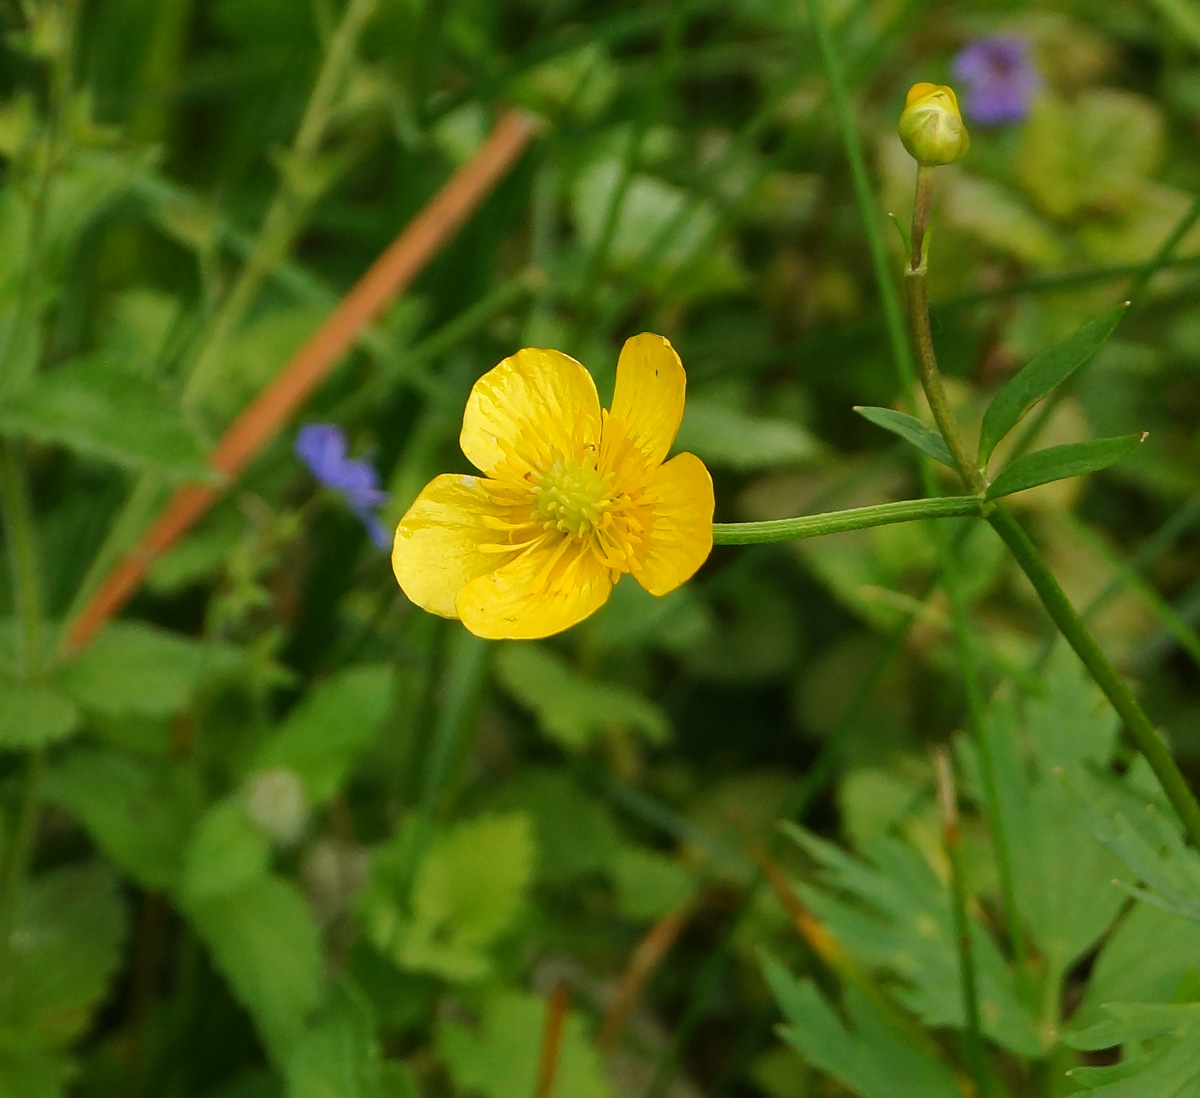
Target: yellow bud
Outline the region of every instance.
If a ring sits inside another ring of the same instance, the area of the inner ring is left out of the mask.
[[[965,155],[969,147],[969,136],[961,116],[954,91],[947,86],[923,82],[914,85],[908,92],[905,108],[898,123],[899,136],[905,148],[921,166],[933,166],[953,163]]]

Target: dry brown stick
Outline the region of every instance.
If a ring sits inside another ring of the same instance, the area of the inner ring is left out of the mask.
[[[570,1003],[570,997],[565,985],[560,984],[553,990],[547,1005],[536,1084],[535,1098],[551,1098],[559,1067],[564,1029]]]
[[[221,478],[219,484],[182,486],[136,545],[114,566],[69,628],[64,645],[68,653],[80,650],[134,595],[152,562],[183,535],[209,509],[253,459],[259,455],[355,342],[360,332],[415,278],[516,162],[538,129],[537,119],[523,111],[507,111],[471,160],[464,164],[386,250],[280,372],[226,430],[208,459]]]
[[[598,1045],[601,1052],[608,1054],[616,1049],[628,1019],[640,998],[648,982],[676,941],[692,913],[691,904],[667,913],[649,930],[634,949],[616,992],[606,1011],[598,1039]]]

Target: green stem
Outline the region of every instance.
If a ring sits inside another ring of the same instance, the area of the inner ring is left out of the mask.
[[[1029,536],[1003,504],[997,504],[988,517],[989,522],[1003,540],[1034,587],[1041,601],[1058,628],[1121,718],[1138,749],[1146,759],[1180,818],[1193,844],[1200,848],[1200,806],[1165,743],[1125,682],[1112,665],[1068,599]]]
[[[232,333],[239,326],[272,269],[287,256],[312,199],[298,194],[285,174],[267,210],[255,245],[219,310],[195,360],[183,393],[184,403],[193,406],[202,399],[212,383]],[[353,61],[356,45],[379,0],[351,0],[330,39],[314,87],[288,154],[294,163],[301,166],[314,161],[334,115],[337,97]]]
[[[967,517],[980,517],[984,510],[984,502],[975,496],[956,496],[896,502],[801,517],[745,523],[717,524],[713,525],[714,543],[732,545],[778,542],[808,538],[921,519]]]
[[[958,808],[952,766],[948,751],[942,746],[935,754],[939,799],[942,815],[943,841],[949,867],[954,928],[959,961],[960,980],[965,1021],[965,1051],[980,1097],[984,1098],[992,1092],[991,1079],[987,1064],[979,1003],[978,979],[975,963],[962,858]]]

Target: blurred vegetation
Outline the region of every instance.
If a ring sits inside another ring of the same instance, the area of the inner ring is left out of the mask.
[[[961,736],[968,701],[931,524],[892,526],[784,546],[718,547],[693,583],[660,600],[626,580],[597,615],[553,641],[486,644],[408,604],[362,523],[293,456],[294,424],[153,571],[130,608],[75,659],[58,658],[62,630],[175,486],[203,476],[211,443],[484,137],[504,106],[520,105],[546,120],[531,150],[306,407],[303,422],[337,422],[382,475],[392,525],[434,473],[467,469],[456,439],[472,381],[519,346],[558,347],[592,369],[606,404],[620,343],[643,329],[667,335],[689,371],[689,402],[679,441],[714,472],[718,522],[781,517],[921,495],[911,452],[850,409],[901,401],[869,253],[812,28],[799,0],[6,0],[0,76],[0,425],[7,573],[0,602],[0,1098],[534,1097],[553,988],[569,990],[555,1092],[560,1098],[927,1097],[973,1094],[971,1029],[931,748],[948,744],[960,782],[962,879],[991,1094],[1169,1098],[1200,1092],[1200,864],[1115,722],[986,524],[952,524],[1015,873],[1019,928],[1006,924],[974,746]],[[1058,575],[1193,777],[1200,775],[1200,228],[1200,15],[1192,1],[838,0],[826,6],[883,214],[910,215],[914,169],[894,131],[910,83],[948,80],[956,51],[992,32],[1026,35],[1044,84],[1025,122],[973,130],[970,157],[938,172],[930,278],[940,358],[967,424],[1015,368],[1118,301],[1133,302],[1113,339],[1001,451],[1147,430],[1149,441],[1122,466],[1013,497]]]

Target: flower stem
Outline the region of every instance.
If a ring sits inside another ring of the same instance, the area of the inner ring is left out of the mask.
[[[714,543],[731,545],[779,542],[820,536],[921,519],[964,517],[981,517],[984,509],[983,500],[973,496],[957,496],[895,502],[801,517],[755,522],[713,525]]]
[[[1032,584],[1048,613],[1123,721],[1136,746],[1146,759],[1180,818],[1192,842],[1200,848],[1200,807],[1170,751],[1127,684],[1117,672],[1070,602],[1029,536],[1003,504],[998,504],[987,519],[1005,543]]]

